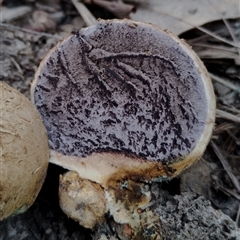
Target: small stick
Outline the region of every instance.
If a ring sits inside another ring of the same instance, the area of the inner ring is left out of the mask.
[[[229,52],[236,53],[237,53],[237,52],[236,48],[232,47],[222,47],[224,46],[218,47],[220,46],[212,44],[196,43],[192,43],[191,46],[202,47],[212,49],[216,49]]]
[[[233,122],[240,123],[240,116],[237,116],[222,110],[218,109],[216,109],[216,113],[217,117],[222,118],[233,121]]]
[[[237,39],[233,31],[232,30],[232,29],[228,21],[224,18],[222,19],[226,26],[233,40],[236,45],[238,44],[240,46],[240,44],[239,44]],[[240,47],[238,47],[237,49],[240,56]]]
[[[203,40],[207,40],[210,36],[207,34],[205,33],[201,35],[192,39],[189,39],[187,42],[191,45],[194,43],[203,42]],[[218,30],[214,31],[215,34],[217,34],[221,32],[221,30]]]
[[[212,4],[209,0],[207,0],[210,6],[211,5],[212,7],[215,11],[220,17],[224,23],[230,34],[233,40],[236,45],[239,45],[239,48],[238,46],[237,50],[240,56],[240,44],[239,44],[237,39],[229,23],[222,15]]]
[[[220,190],[224,192],[225,194],[229,196],[230,194],[233,198],[234,197],[238,200],[240,201],[240,195],[236,193],[232,190],[226,188],[222,186],[220,186]]]
[[[214,135],[218,135],[220,134],[224,131],[230,132],[229,130],[236,127],[235,126],[235,125],[231,123],[224,121],[224,123],[222,123],[216,126],[214,130]]]
[[[209,35],[210,36],[211,36],[216,39],[217,39],[222,42],[226,43],[237,48],[238,50],[240,47],[237,43],[236,43],[227,39],[217,35],[214,33],[203,27],[195,27],[199,30]]]
[[[240,204],[239,202],[239,206],[237,214],[236,219],[235,221],[238,226],[238,223],[240,219]]]
[[[239,92],[240,92],[240,86],[237,86],[228,81],[217,76],[211,73],[209,73],[210,77],[214,80],[233,90]]]
[[[213,142],[215,141],[211,141],[210,144],[214,151],[217,156],[222,164],[224,169],[227,173],[232,182],[236,189],[239,194],[240,192],[240,186],[238,181],[234,174],[232,172],[231,167],[228,163],[224,157],[222,153],[215,143]]]
[[[10,59],[17,69],[20,74],[23,74],[23,71],[20,66],[12,56]]]
[[[233,106],[229,107],[230,106],[221,105],[221,109],[225,110],[225,109],[237,115],[240,114],[240,109],[238,109]]]
[[[60,39],[61,39],[63,38],[57,35],[53,35],[48,33],[40,32],[24,28],[23,28],[9,24],[5,23],[0,23],[0,27],[7,29],[15,30],[25,32],[31,34],[43,36],[51,38]]]
[[[235,142],[236,145],[240,146],[240,139],[237,137],[232,133],[228,130],[227,131],[227,132],[230,136]]]
[[[97,20],[96,19],[84,4],[80,2],[77,1],[79,0],[72,0],[72,2],[79,13],[83,19],[87,26],[91,26],[96,24]]]

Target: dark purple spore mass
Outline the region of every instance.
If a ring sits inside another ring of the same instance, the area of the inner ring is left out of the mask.
[[[66,155],[87,156],[94,152],[110,151],[134,154],[141,157],[151,160],[169,161],[186,155],[193,149],[204,127],[206,116],[205,104],[206,98],[202,81],[194,62],[180,46],[166,34],[151,27],[138,25],[134,28],[127,24],[99,22],[96,26],[81,30],[70,37],[57,47],[50,57],[46,61],[45,65],[39,75],[36,88],[34,94],[35,104],[42,116],[47,129],[51,148]]]

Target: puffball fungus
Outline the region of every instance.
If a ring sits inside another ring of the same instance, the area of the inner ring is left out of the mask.
[[[188,45],[177,37],[152,25],[133,21],[126,20],[101,20],[95,25],[73,33],[54,48],[50,52],[42,62],[36,73],[32,88],[32,99],[41,115],[47,128],[51,153],[50,161],[69,170],[75,171],[76,183],[81,179],[85,179],[93,184],[99,183],[104,192],[107,209],[118,223],[128,223],[133,227],[139,225],[139,218],[137,210],[149,203],[151,196],[146,184],[154,180],[161,180],[173,178],[186,168],[202,155],[211,136],[215,118],[215,99],[210,78],[201,61]],[[60,192],[60,200],[63,211],[84,225],[84,219],[88,216],[74,215],[76,207],[66,208],[68,202],[78,198],[78,206],[86,210],[88,204],[84,198],[82,206],[79,194],[70,194],[67,186],[74,181],[74,178],[61,177]],[[94,226],[102,218],[98,216],[90,225]],[[101,190],[99,196],[93,195],[98,199],[103,199]],[[102,215],[106,212],[103,207]]]
[[[36,198],[41,188],[45,178],[49,160],[49,149],[48,145],[47,132],[40,115],[31,102],[23,95],[18,91],[3,82],[0,82],[0,220],[12,215],[23,212],[31,206]]]

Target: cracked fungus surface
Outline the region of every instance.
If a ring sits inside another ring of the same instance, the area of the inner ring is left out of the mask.
[[[105,151],[131,153],[150,160],[170,161],[173,159],[186,156],[194,147],[203,130],[206,117],[206,98],[202,81],[193,61],[179,45],[164,32],[148,26],[137,25],[133,27],[127,24],[99,22],[96,26],[81,30],[73,34],[59,45],[48,58],[38,76],[34,96],[35,104],[43,117],[48,133],[51,148],[66,155],[87,156],[94,152],[101,152]]]

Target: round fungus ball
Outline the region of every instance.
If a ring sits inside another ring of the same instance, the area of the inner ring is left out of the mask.
[[[36,198],[41,188],[46,175],[47,168],[49,160],[49,149],[48,145],[47,132],[40,115],[32,103],[23,95],[18,91],[3,82],[0,82],[0,220],[12,215],[23,212],[31,206]]]
[[[133,184],[175,177],[202,155],[211,136],[215,118],[215,99],[211,82],[207,72],[201,61],[188,45],[177,37],[152,25],[128,20],[101,20],[95,25],[75,32],[61,42],[48,54],[39,67],[32,85],[32,99],[41,115],[48,132],[51,156],[50,161],[78,173],[80,178],[87,179],[101,185],[105,190],[107,201],[118,203],[121,198],[118,189],[128,189],[128,193],[142,190],[141,186],[137,187]],[[134,203],[134,209],[142,204],[134,199],[128,199],[128,206]],[[143,205],[149,201],[141,197]],[[109,208],[111,213],[115,211],[111,204]]]

